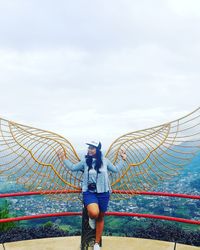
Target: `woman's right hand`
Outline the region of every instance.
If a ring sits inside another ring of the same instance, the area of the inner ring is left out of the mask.
[[[56,152],[57,155],[61,162],[62,161],[66,159],[66,157],[64,151],[65,150],[59,149],[61,150],[57,151]]]

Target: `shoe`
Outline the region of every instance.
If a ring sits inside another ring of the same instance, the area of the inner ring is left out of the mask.
[[[96,227],[96,220],[94,219],[89,218],[89,226],[93,229],[97,228]]]
[[[100,246],[97,242],[96,244],[95,242],[93,250],[100,250]]]

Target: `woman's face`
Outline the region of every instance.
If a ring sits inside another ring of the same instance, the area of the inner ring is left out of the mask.
[[[91,156],[95,155],[96,153],[96,147],[89,145],[88,148],[88,155]]]

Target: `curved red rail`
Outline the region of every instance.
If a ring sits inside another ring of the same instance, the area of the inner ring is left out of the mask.
[[[185,219],[181,218],[177,218],[168,216],[155,215],[151,214],[140,214],[136,213],[118,212],[106,212],[106,215],[109,216],[120,216],[135,217],[139,217],[157,219],[166,220],[179,222],[184,223],[195,224],[200,225],[200,221]],[[71,216],[81,216],[82,214],[82,212],[62,212],[58,213],[42,214],[37,215],[23,216],[22,216],[11,218],[0,219],[0,223],[10,222],[17,221],[26,220],[43,218],[52,217]]]
[[[148,218],[157,219],[173,221],[184,223],[195,224],[200,225],[200,221],[194,220],[185,219],[181,218],[177,218],[169,216],[165,216],[149,214],[141,214],[135,213],[119,212],[110,212],[106,213],[106,215],[111,216],[122,216],[135,217],[139,217]]]
[[[22,216],[11,218],[0,219],[0,223],[9,222],[18,221],[34,219],[45,218],[49,217],[53,217],[70,216],[78,216],[82,215],[82,212],[61,212],[59,213],[43,214],[34,215]]]
[[[200,221],[178,218],[167,216],[156,215],[150,214],[126,213],[128,212],[107,212],[106,215],[111,216],[120,216],[137,217],[150,218],[157,219],[174,221],[183,223],[196,224],[200,225]],[[78,216],[82,215],[82,212],[61,212],[59,213],[43,214],[26,216],[22,216],[14,218],[12,218],[0,219],[0,223],[15,221],[34,219],[50,217],[69,216]],[[158,192],[147,192],[143,191],[139,192],[136,192],[132,190],[128,191],[124,190],[119,191],[117,190],[113,190],[113,193],[130,194],[135,195],[133,194],[142,195],[149,195],[164,196],[194,199],[200,199],[200,196],[196,195],[181,194],[177,194]],[[23,192],[16,193],[0,194],[0,198],[10,197],[21,196],[34,195],[49,194],[64,193],[62,194],[69,193],[79,193],[82,191],[78,190],[47,190],[45,191]]]
[[[113,190],[113,193],[120,194],[130,194],[135,195],[133,194],[140,195],[146,195],[161,196],[176,197],[181,198],[196,199],[200,199],[200,196],[198,195],[181,194],[177,193],[176,194],[172,193],[162,192],[154,192],[140,191],[136,192],[132,190],[127,191],[125,190]]]
[[[200,199],[200,196],[198,195],[180,194],[169,193],[163,192],[149,192],[143,191],[137,192],[133,190],[113,190],[112,193],[116,194],[120,194],[139,195],[146,195],[161,196],[176,197],[180,198],[195,199]],[[38,191],[22,192],[14,193],[0,194],[0,198],[10,197],[21,196],[33,195],[50,194],[59,194],[64,193],[62,194],[71,193],[79,193],[82,191],[78,190],[46,190],[44,191]]]

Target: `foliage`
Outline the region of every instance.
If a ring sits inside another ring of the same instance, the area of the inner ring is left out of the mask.
[[[7,200],[6,199],[2,205],[1,204],[0,211],[0,219],[8,218],[10,217],[9,208],[9,204]],[[16,223],[12,222],[7,222],[5,223],[0,223],[0,232],[6,231],[16,226]]]

